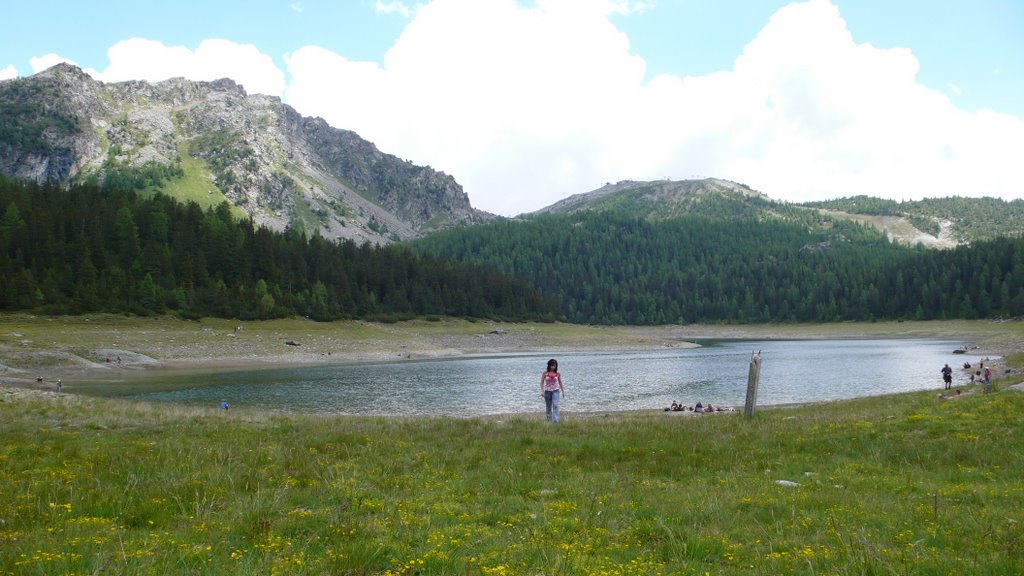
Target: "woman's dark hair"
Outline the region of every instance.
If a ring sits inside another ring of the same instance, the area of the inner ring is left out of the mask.
[[[550,359],[547,363],[547,367],[549,370],[553,367],[556,372],[558,368],[558,361],[554,359]]]

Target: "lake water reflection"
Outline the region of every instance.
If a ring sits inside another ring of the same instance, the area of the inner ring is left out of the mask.
[[[739,341],[708,342],[699,349],[557,354],[566,387],[564,412],[658,409],[676,400],[690,405],[698,401],[742,407],[751,353],[761,350],[762,368],[758,399],[760,405],[841,399],[942,387],[940,369],[945,362],[955,367],[955,384],[965,384],[969,377],[958,368],[965,357],[951,354],[957,343],[922,339],[875,340]],[[528,355],[242,371],[188,377],[197,381],[194,387],[174,391],[139,394],[131,398],[215,406],[224,400],[236,407],[252,407],[317,414],[471,416],[506,413],[543,412],[538,380],[549,355]]]

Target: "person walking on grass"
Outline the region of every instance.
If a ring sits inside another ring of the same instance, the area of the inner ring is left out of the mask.
[[[546,371],[542,374],[540,383],[541,395],[544,398],[546,407],[546,421],[555,423],[559,423],[559,407],[560,399],[564,398],[564,387],[560,373],[558,371],[558,362],[554,359],[550,359],[547,364]]]

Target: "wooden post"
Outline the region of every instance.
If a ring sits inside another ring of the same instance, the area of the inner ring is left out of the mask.
[[[761,362],[760,351],[752,355],[749,368],[747,390],[744,411],[744,417],[748,418],[753,416],[756,403],[757,391],[759,381]]]

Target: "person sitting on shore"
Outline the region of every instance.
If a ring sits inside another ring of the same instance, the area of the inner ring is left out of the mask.
[[[702,403],[698,401],[695,406],[694,408],[694,412],[700,413],[704,411],[704,408]]]
[[[665,408],[664,410],[667,411],[678,411],[679,409],[679,404],[675,401],[673,401],[670,407]]]

